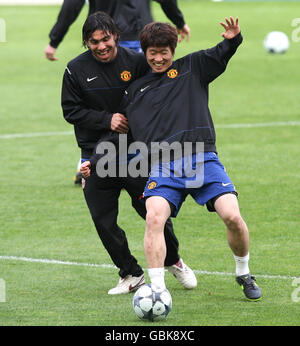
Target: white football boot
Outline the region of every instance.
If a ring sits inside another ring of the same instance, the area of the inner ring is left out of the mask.
[[[196,287],[197,285],[197,279],[192,269],[187,266],[180,257],[178,262],[172,266],[168,266],[166,267],[169,272],[172,273],[182,286],[187,289],[192,289]]]
[[[108,291],[108,294],[113,295],[129,293],[136,290],[137,289],[141,286],[145,284],[145,280],[144,273],[142,276],[136,277],[131,275],[127,275],[126,277],[120,279],[116,287],[113,288]]]

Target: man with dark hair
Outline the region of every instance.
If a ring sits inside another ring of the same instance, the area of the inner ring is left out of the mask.
[[[166,251],[163,228],[167,219],[171,216],[176,217],[186,197],[190,194],[198,204],[207,206],[208,210],[217,213],[226,225],[228,243],[233,253],[236,264],[236,281],[242,286],[246,298],[253,301],[261,299],[262,294],[249,270],[249,236],[247,226],[240,213],[235,187],[226,172],[218,157],[215,142],[215,131],[208,105],[208,88],[210,83],[225,71],[227,64],[242,41],[238,19],[231,18],[221,23],[225,30],[222,34],[224,40],[213,48],[196,52],[175,61],[173,59],[177,42],[175,29],[167,23],[150,23],[142,31],[140,37],[141,45],[152,72],[133,82],[126,92],[126,114],[133,139],[138,142],[144,142],[150,151],[155,143],[171,145],[177,144],[178,150],[169,161],[162,161],[152,166],[144,192],[147,212],[144,246],[149,276],[152,283],[160,287],[165,287],[164,274],[164,262]],[[88,176],[90,164],[86,162],[82,167],[82,173]],[[92,164],[97,158],[96,156],[91,159]]]
[[[88,17],[84,24],[82,35],[84,43],[88,50],[71,61],[68,65],[64,74],[62,89],[62,106],[64,117],[69,123],[73,124],[78,145],[81,149],[81,156],[83,162],[89,159],[98,140],[109,136],[113,133],[124,134],[128,132],[128,122],[125,116],[117,111],[125,90],[132,81],[146,73],[148,66],[144,55],[118,45],[119,35],[118,29],[110,16],[103,12],[96,12]],[[120,280],[116,287],[109,290],[108,294],[115,294],[128,293],[136,289],[145,282],[143,271],[130,251],[125,233],[117,224],[118,208],[118,199],[122,189],[126,190],[131,197],[132,205],[140,216],[145,218],[146,212],[144,200],[140,198],[142,194],[147,178],[135,178],[118,176],[101,178],[93,173],[89,178],[83,181],[83,192],[97,231],[102,242],[114,263],[119,269]],[[164,228],[167,251],[167,255],[164,264],[176,277],[183,286],[188,289],[196,287],[197,281],[193,271],[184,264],[178,253],[178,241],[174,233],[171,221],[168,219]]]
[[[138,141],[142,140],[148,145],[152,142],[180,143],[184,146],[188,142],[193,144],[194,148],[188,157],[184,157],[171,161],[171,178],[157,175],[153,178],[154,173],[164,168],[164,162],[153,167],[144,193],[147,208],[145,241],[145,253],[151,281],[161,286],[165,285],[164,280],[163,261],[166,254],[162,231],[165,222],[171,215],[176,216],[187,195],[191,194],[198,204],[207,205],[208,210],[217,212],[226,225],[228,241],[236,262],[236,280],[243,288],[245,296],[250,300],[257,300],[261,298],[261,292],[249,270],[248,264],[249,256],[249,237],[247,225],[240,214],[236,191],[217,155],[214,127],[208,106],[208,85],[224,71],[228,62],[242,41],[238,20],[231,17],[221,24],[226,31],[222,34],[224,40],[213,48],[196,52],[173,62],[174,50],[177,44],[176,31],[167,24],[159,23],[148,24],[143,30],[140,37],[141,45],[153,73],[138,80],[129,87],[127,96],[130,103],[126,111],[133,138]],[[196,170],[194,177],[200,184],[191,185],[190,174],[191,167]],[[177,165],[184,168],[181,176],[176,177]],[[198,142],[204,145],[201,153],[194,147]],[[144,113],[147,118],[148,127],[143,125]],[[155,188],[150,188],[152,181],[155,181]],[[186,166],[187,161],[191,165],[190,169]],[[142,94],[140,91],[149,86]]]
[[[153,21],[150,9],[150,0],[89,0],[89,15],[98,11],[102,11],[110,15],[114,20],[121,33],[120,41],[120,45],[129,48],[140,51],[139,34],[143,27],[147,24]],[[64,0],[56,22],[49,34],[50,41],[45,50],[45,55],[47,59],[52,61],[59,60],[55,57],[56,49],[62,41],[69,28],[76,19],[84,6],[86,0]],[[185,23],[183,15],[177,5],[177,0],[154,0],[159,3],[166,16],[175,24],[182,41],[185,37],[189,38],[190,30]]]

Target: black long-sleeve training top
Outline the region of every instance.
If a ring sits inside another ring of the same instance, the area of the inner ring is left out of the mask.
[[[214,47],[206,50],[195,52],[173,62],[165,73],[154,73],[150,72],[132,83],[126,91],[118,110],[121,113],[126,114],[129,121],[130,132],[130,141],[143,142],[148,146],[148,155],[151,151],[151,143],[157,143],[166,142],[170,144],[176,142],[189,142],[193,143],[204,142],[204,151],[217,152],[215,131],[208,104],[208,91],[210,83],[225,71],[228,63],[243,40],[242,35],[238,34],[234,39],[225,39]],[[108,141],[114,144],[118,149],[119,141],[119,133],[111,132],[100,139],[98,144],[104,141]],[[90,159],[93,170],[103,154],[98,154],[94,151]]]
[[[120,31],[120,40],[123,41],[139,40],[139,33],[145,25],[153,21],[151,14],[150,4],[150,0],[89,0],[89,15],[98,11],[103,11],[110,15],[114,20]],[[57,48],[63,39],[69,28],[76,19],[81,11],[85,3],[85,0],[64,0],[56,22],[49,34],[51,47]],[[169,18],[176,27],[181,28],[185,25],[184,17],[177,5],[177,0],[153,0],[159,3],[166,16]]]
[[[125,108],[120,110],[126,113],[134,142],[139,141],[146,143],[150,150],[151,142],[166,142],[170,144],[174,142],[193,142],[204,142],[204,150],[216,152],[216,139],[214,126],[208,105],[208,86],[212,81],[225,71],[228,62],[242,42],[242,34],[238,35],[232,39],[225,39],[214,47],[210,49],[195,52],[173,62],[165,73],[149,73],[132,83],[126,92]]]
[[[107,137],[110,133],[110,126],[113,113],[117,112],[125,91],[131,82],[145,74],[149,68],[143,53],[138,53],[132,50],[118,46],[117,56],[110,63],[103,63],[95,59],[90,50],[83,53],[68,63],[63,77],[61,101],[64,117],[69,123],[73,124],[78,145],[81,149],[82,153],[82,158],[89,158],[91,155],[96,144],[99,140]]]

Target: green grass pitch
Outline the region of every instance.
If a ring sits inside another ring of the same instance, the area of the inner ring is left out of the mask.
[[[179,44],[176,57],[213,46],[221,39],[222,27],[218,24],[227,16],[239,16],[244,42],[230,63],[226,72],[210,86],[210,106],[216,127],[219,156],[239,192],[240,209],[250,229],[250,268],[263,292],[263,300],[255,303],[246,301],[234,278],[234,260],[227,243],[224,225],[216,215],[199,206],[190,197],[185,203],[178,217],[174,220],[175,230],[180,242],[180,255],[196,272],[199,287],[191,291],[183,290],[170,274],[166,272],[166,282],[173,298],[173,309],[165,321],[151,325],[174,326],[256,326],[299,325],[298,287],[292,285],[295,277],[299,277],[300,230],[299,99],[300,92],[299,73],[300,42],[291,42],[289,51],[282,55],[270,55],[263,50],[262,41],[267,33],[274,30],[284,31],[291,39],[293,30],[292,21],[299,14],[300,2],[218,2],[194,0],[180,0],[179,2],[191,31],[191,42]],[[48,33],[58,14],[59,6],[14,7],[0,5],[0,17],[6,22],[6,42],[0,43],[0,146],[1,150],[0,205],[0,277],[2,283],[0,295],[0,326],[37,326],[150,326],[136,317],[131,307],[132,295],[108,296],[106,292],[118,282],[118,275],[97,235],[80,190],[72,181],[79,155],[74,136],[62,133],[72,131],[72,126],[64,121],[60,106],[60,92],[62,75],[68,61],[83,51],[81,44],[81,27],[87,13],[86,8],[71,28],[57,52],[58,62],[47,62],[42,53],[48,41]],[[131,250],[142,265],[146,267],[143,251],[144,222],[132,210],[127,193],[121,193],[119,223],[126,230]],[[153,8],[156,19],[167,21],[156,4]],[[66,264],[36,261],[34,259],[54,260],[73,263]],[[12,134],[33,134],[26,137],[6,136]],[[91,266],[79,264],[99,264]]]

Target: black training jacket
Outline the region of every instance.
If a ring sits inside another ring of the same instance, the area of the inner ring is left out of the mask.
[[[101,63],[94,58],[90,50],[83,53],[74,59],[68,64],[63,77],[61,101],[64,117],[69,123],[73,124],[78,145],[82,150],[82,158],[89,158],[98,140],[105,138],[109,135],[112,115],[118,111],[123,96],[130,83],[139,77],[145,74],[149,68],[143,53],[138,53],[132,50],[125,48],[119,46],[116,58],[112,61],[108,63]]]
[[[169,143],[178,142],[182,143],[187,142],[204,142],[204,151],[216,151],[216,140],[215,131],[208,104],[208,86],[212,81],[225,71],[228,62],[242,41],[242,35],[238,34],[234,39],[225,39],[213,48],[196,52],[175,61],[165,73],[149,73],[131,84],[126,93],[126,115],[129,121],[129,125],[134,140],[146,143],[149,149],[152,141],[160,143],[165,141]],[[124,113],[125,108],[119,110]]]
[[[89,14],[99,11],[107,12],[114,20],[120,31],[120,37],[121,41],[130,41],[139,39],[139,33],[145,25],[153,21],[150,8],[150,0],[89,0]],[[56,23],[49,34],[50,40],[50,45],[55,48],[60,44],[72,23],[75,21],[82,9],[85,3],[85,0],[64,0]],[[177,5],[177,0],[153,0],[159,2],[165,14],[178,28],[182,28],[185,24],[183,15]]]

